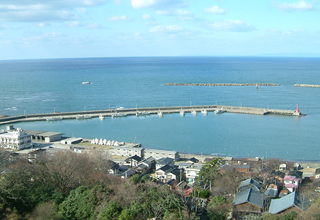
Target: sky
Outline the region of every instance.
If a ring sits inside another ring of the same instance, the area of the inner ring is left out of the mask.
[[[182,0],[0,0],[0,60],[93,57],[128,57],[151,56],[303,56],[320,57],[320,0]]]

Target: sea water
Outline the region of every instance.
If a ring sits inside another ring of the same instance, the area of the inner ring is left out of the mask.
[[[293,87],[294,84],[320,84],[320,58],[278,58],[256,57],[138,57],[136,58],[96,58],[0,61],[0,114],[13,116],[28,114],[106,109],[122,107],[126,108],[203,105],[225,105],[294,110],[299,103],[300,111],[308,116],[297,117],[266,115],[264,116],[226,113],[219,115],[210,112],[206,116],[199,113],[196,117],[188,113],[183,117],[178,114],[165,114],[161,118],[156,115],[144,117],[106,118],[102,121],[97,118],[86,120],[67,120],[51,122],[36,122],[18,123],[13,126],[26,129],[61,132],[68,136],[103,139],[141,143],[143,148],[153,148],[179,151],[188,153],[229,155],[239,157],[262,157],[298,160],[320,160],[318,148],[320,141],[319,133],[320,110],[320,88]],[[259,87],[258,90],[255,86],[245,87],[165,86],[164,83],[278,83],[282,86]],[[91,84],[81,84],[85,81],[91,82]],[[3,130],[6,126],[0,126]]]

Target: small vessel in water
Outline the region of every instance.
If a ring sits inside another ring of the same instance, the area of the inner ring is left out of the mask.
[[[144,111],[142,112],[136,112],[136,116],[138,117],[139,116],[145,116],[150,115],[150,112]]]
[[[104,116],[101,114],[100,113],[99,118],[100,120],[104,120]]]
[[[112,116],[112,118],[117,117],[126,117],[126,114],[122,113],[116,113],[118,112],[114,113],[110,116]]]
[[[48,121],[55,121],[62,120],[62,117],[49,117],[45,119]]]
[[[203,115],[207,115],[208,113],[206,109],[202,109],[204,110],[201,110],[201,112]]]
[[[157,114],[158,114],[159,117],[163,117],[163,113],[159,110]]]
[[[76,118],[77,120],[86,119],[91,119],[91,115],[77,115]]]
[[[182,116],[186,115],[185,114],[184,110],[181,109],[180,114]]]
[[[197,114],[196,110],[192,110],[191,113],[191,114],[196,116]]]
[[[215,114],[221,114],[227,111],[223,110],[223,108],[220,109],[216,109],[215,112],[214,110]]]
[[[82,84],[91,84],[91,82],[82,82]]]

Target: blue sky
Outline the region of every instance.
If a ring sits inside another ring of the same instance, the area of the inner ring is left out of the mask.
[[[263,0],[44,0],[0,0],[0,60],[13,59],[59,58],[82,57],[164,56],[258,56],[263,55],[280,56],[320,56],[320,8],[319,1]]]

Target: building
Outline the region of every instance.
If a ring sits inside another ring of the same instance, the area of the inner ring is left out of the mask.
[[[140,157],[142,157],[143,152],[143,148],[139,147],[141,145],[134,145],[132,146],[112,146],[114,147],[110,150],[110,154],[112,155],[116,155],[128,157],[136,155]]]
[[[250,188],[251,188],[255,191],[260,191],[262,185],[263,184],[259,182],[254,179],[250,178],[241,182],[239,187],[239,191],[244,190]]]
[[[6,131],[0,131],[0,148],[19,150],[20,150],[33,147],[32,146],[32,139],[30,134],[29,134],[24,130],[20,128],[14,129],[13,125],[9,125],[6,127]]]
[[[26,133],[30,134],[33,141],[34,140],[36,142],[42,142],[49,143],[55,141],[60,141],[62,138],[62,133],[56,132],[39,131],[31,130],[26,130]]]
[[[179,153],[176,151],[161,150],[155,149],[144,149],[144,153],[143,157],[146,158],[150,157],[151,156],[157,160],[161,158],[167,157],[172,158],[176,161],[178,161],[180,158]]]
[[[195,183],[195,180],[198,176],[198,174],[204,165],[205,164],[196,163],[187,168],[185,168],[186,175],[186,179],[188,183],[193,183],[191,184]]]
[[[126,159],[125,160],[123,165],[128,165],[126,166],[134,167],[138,165],[138,164],[142,159],[142,158],[136,155],[129,157]]]
[[[297,213],[307,210],[308,207],[310,203],[308,199],[300,195],[296,192],[293,192],[279,199],[272,199],[271,202],[269,209],[269,213],[274,214],[278,214],[282,213],[284,214],[289,213],[293,211]]]
[[[165,157],[166,158],[161,158],[156,161],[156,169],[158,169],[164,166],[168,165],[172,167],[174,166],[174,160],[173,158]]]
[[[262,213],[265,203],[265,195],[258,191],[252,189],[254,188],[247,188],[244,190],[242,190],[238,192],[235,196],[233,203],[234,209],[235,212],[252,213]]]

